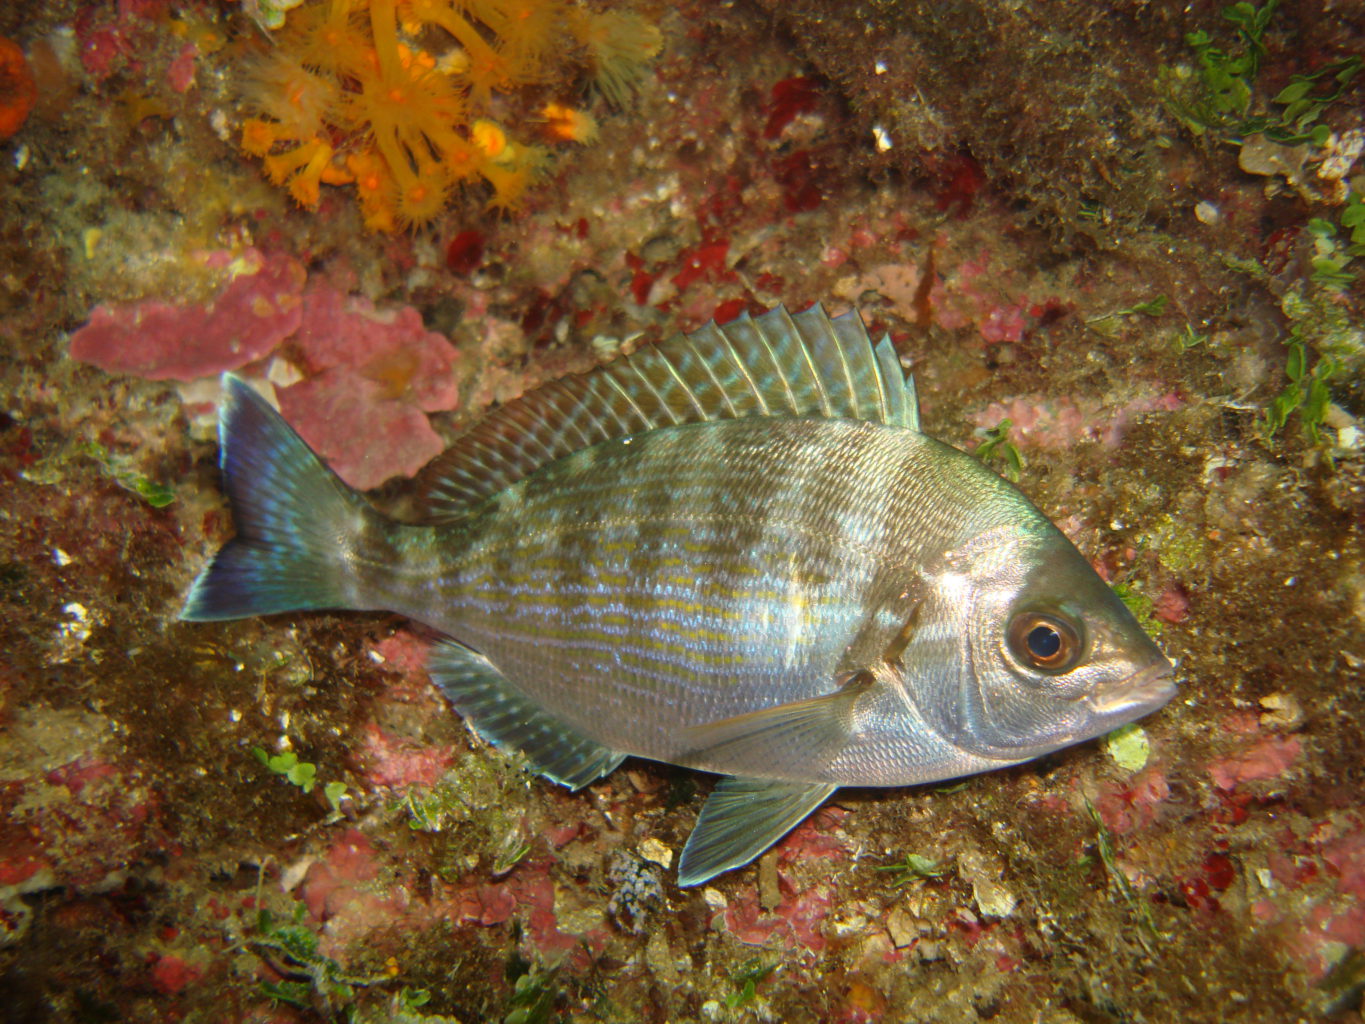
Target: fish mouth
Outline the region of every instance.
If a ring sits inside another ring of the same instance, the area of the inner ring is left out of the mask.
[[[1176,693],[1174,678],[1176,665],[1163,659],[1136,672],[1117,683],[1087,697],[1087,704],[1094,713],[1108,717],[1136,718],[1155,710],[1168,702]]]

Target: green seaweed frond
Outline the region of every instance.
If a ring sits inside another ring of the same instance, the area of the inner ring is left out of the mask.
[[[503,1024],[546,1024],[552,1019],[557,993],[556,981],[557,969],[546,971],[531,970],[516,978],[508,1005],[508,1011],[503,1018]]]
[[[1130,307],[1101,314],[1086,320],[1086,325],[1103,336],[1110,337],[1116,336],[1122,328],[1122,322],[1126,317],[1135,316],[1159,317],[1164,314],[1169,303],[1168,296],[1158,295],[1151,299],[1139,302]]]
[[[1342,291],[1349,287],[1355,278],[1355,271],[1347,267],[1355,258],[1365,255],[1365,201],[1358,192],[1350,191],[1337,224],[1324,218],[1311,218],[1306,226],[1313,237],[1315,255],[1311,262],[1313,281],[1333,290]]]
[[[113,456],[104,445],[91,441],[83,446],[84,454],[96,461],[104,472],[122,487],[137,494],[153,508],[164,508],[175,501],[175,492],[170,486],[150,479],[132,468],[127,457]]]
[[[1191,324],[1186,323],[1181,333],[1177,338],[1177,343],[1180,351],[1185,352],[1197,347],[1201,346],[1209,340],[1210,335],[1197,332]]]
[[[1162,315],[1165,311],[1169,303],[1168,297],[1164,295],[1159,295],[1151,299],[1140,302],[1131,307],[1117,311],[1112,315],[1117,316],[1140,315],[1155,317]]]
[[[914,853],[907,853],[902,861],[875,867],[878,871],[892,873],[892,880],[898,889],[917,881],[940,877],[948,872],[948,867],[940,862],[928,857]]]
[[[306,793],[311,793],[316,780],[317,768],[313,763],[300,761],[297,755],[291,751],[285,751],[271,756],[264,748],[257,746],[252,748],[251,753],[272,772],[283,777]]]
[[[1339,364],[1331,357],[1321,356],[1309,371],[1307,348],[1296,331],[1291,334],[1287,347],[1285,374],[1290,383],[1273,400],[1262,416],[1261,429],[1268,442],[1282,430],[1293,413],[1299,411],[1302,430],[1311,443],[1318,444],[1321,440],[1320,429],[1331,401],[1327,382],[1339,371]]]
[[[261,993],[272,1000],[304,1010],[316,1010],[318,1003],[345,1018],[351,1012],[356,988],[376,985],[393,980],[387,975],[372,976],[354,975],[344,971],[337,961],[320,953],[318,935],[304,924],[305,906],[298,902],[291,922],[278,922],[268,909],[262,908],[258,914],[255,931],[244,940],[284,978],[280,981],[261,981]]]
[[[1224,7],[1222,16],[1236,27],[1237,44],[1228,48],[1217,46],[1211,33],[1202,29],[1187,33],[1184,41],[1193,49],[1196,65],[1195,71],[1164,68],[1159,72],[1166,108],[1195,135],[1213,133],[1233,142],[1259,134],[1285,147],[1303,144],[1323,145],[1331,134],[1328,126],[1318,121],[1328,106],[1343,94],[1363,63],[1355,56],[1332,62],[1308,74],[1292,74],[1289,83],[1266,104],[1256,103],[1256,80],[1267,52],[1265,34],[1281,0],[1269,0],[1259,7],[1245,1]]]
[[[736,990],[725,996],[725,1003],[728,1008],[735,1009],[745,1006],[756,998],[758,984],[768,977],[776,968],[776,963],[764,964],[761,958],[753,958],[745,962],[731,978]]]
[[[260,746],[253,746],[251,750],[252,755],[272,772],[282,777],[305,793],[311,793],[317,781],[317,766],[311,762],[301,761],[293,751],[286,751],[272,755]],[[332,824],[342,819],[341,805],[347,794],[347,786],[342,782],[334,780],[324,784],[322,791],[332,811],[324,823]]]
[[[1150,941],[1159,937],[1149,906],[1133,888],[1127,876],[1118,863],[1111,834],[1098,811],[1090,800],[1086,799],[1085,805],[1088,814],[1096,829],[1096,848],[1110,880],[1139,925],[1136,935],[1144,948],[1150,953],[1153,948]]]
[[[1147,633],[1154,635],[1161,633],[1161,622],[1154,616],[1154,604],[1152,599],[1128,582],[1120,582],[1112,585],[1112,589]]]
[[[1013,481],[1018,481],[1024,464],[1023,458],[1017,447],[1008,437],[1013,421],[1005,417],[994,427],[980,431],[983,438],[973,453],[976,458],[987,465],[994,460],[999,460],[1003,467],[1004,474]]]

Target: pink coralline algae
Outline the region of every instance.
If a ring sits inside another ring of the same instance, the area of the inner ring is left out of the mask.
[[[157,31],[159,20],[163,19],[168,5],[166,0],[117,0],[117,3],[93,3],[84,8],[76,18],[74,27],[82,66],[95,82],[101,83],[123,67],[139,68],[138,54],[146,52]]]
[[[1208,770],[1216,787],[1223,790],[1231,790],[1241,783],[1276,778],[1291,766],[1301,753],[1302,745],[1298,737],[1267,736],[1241,752],[1209,764]]]
[[[299,328],[302,318],[301,296],[306,279],[305,270],[291,257],[280,253],[265,254],[253,248],[237,254],[224,250],[205,253],[201,258],[205,268],[222,273],[227,282],[214,298],[203,305],[179,304],[153,300],[124,305],[101,304],[93,310],[89,322],[71,337],[70,355],[112,373],[131,374],[149,379],[188,381],[236,369],[263,357]]]
[[[167,69],[167,81],[174,90],[179,93],[184,93],[193,87],[195,79],[195,64],[198,54],[198,47],[194,42],[189,42],[182,47]]]
[[[175,856],[177,846],[160,825],[160,802],[155,792],[142,784],[137,773],[127,772],[96,755],[85,755],[57,768],[0,786],[0,886],[21,886],[62,884],[77,890],[105,885],[132,861],[155,852]]]
[[[1278,926],[1278,941],[1288,955],[1304,964],[1311,979],[1320,979],[1341,956],[1342,947],[1365,947],[1365,827],[1358,815],[1346,815],[1317,823],[1306,838],[1286,832],[1266,854],[1277,887],[1300,894],[1296,900],[1261,899],[1251,910],[1258,920]]]
[[[203,976],[203,969],[187,963],[178,956],[168,954],[157,956],[151,967],[151,983],[157,991],[167,995],[175,995],[196,982]]]
[[[992,427],[1008,417],[1012,423],[1012,435],[1040,448],[1069,449],[1081,440],[1095,440],[1107,447],[1116,447],[1136,418],[1147,413],[1176,411],[1185,404],[1177,395],[1148,393],[1120,405],[1109,405],[1095,399],[1075,400],[1068,396],[1055,399],[1040,395],[1022,396],[1005,403],[993,403],[972,419],[979,427]]]
[[[1125,835],[1134,830],[1148,826],[1156,821],[1163,805],[1170,795],[1170,786],[1165,774],[1156,766],[1148,766],[1125,784],[1107,786],[1096,803],[1096,808],[1109,831],[1117,835]]]
[[[426,414],[454,409],[460,400],[455,370],[457,352],[442,335],[427,330],[415,308],[379,312],[367,301],[320,282],[308,283],[304,268],[289,255],[248,249],[240,253],[217,251],[203,256],[204,267],[222,274],[227,281],[215,297],[201,305],[150,300],[127,305],[95,307],[88,324],[71,336],[70,356],[108,371],[157,380],[194,381],[266,359],[288,340],[287,356],[304,378],[276,391],[285,418],[345,482],[368,491],[396,475],[411,476],[445,448]]]
[[[773,913],[765,913],[759,905],[757,893],[752,891],[742,895],[721,912],[726,930],[743,943],[753,945],[768,945],[775,935],[782,945],[791,949],[801,948],[816,953],[823,951],[827,944],[822,925],[833,907],[827,886],[817,885],[799,893],[793,892],[790,886],[782,885],[784,900]]]
[[[458,354],[443,336],[426,330],[417,311],[409,307],[390,313],[378,313],[368,301],[322,285],[309,288],[304,297],[301,326],[293,341],[304,363],[305,379],[277,392],[281,411],[309,445],[351,486],[366,491],[397,475],[411,476],[446,447],[425,414],[455,408],[460,398],[454,368]]]
[[[601,927],[592,927],[581,933],[561,931],[555,908],[555,886],[544,865],[526,864],[509,878],[495,882],[475,882],[459,887],[438,910],[444,916],[457,922],[489,926],[500,925],[514,918],[521,923],[525,942],[543,957],[565,961],[572,969],[582,969],[591,959],[591,954],[603,950],[608,937]]]
[[[431,787],[435,785],[452,763],[452,755],[446,747],[417,747],[403,744],[399,739],[387,733],[373,722],[366,727],[364,758],[369,766],[367,776],[373,784],[402,790],[412,785]]]
[[[365,834],[354,828],[345,831],[322,859],[311,865],[301,886],[300,895],[314,920],[333,922],[328,931],[333,940],[343,944],[353,933],[364,934],[377,922],[399,918],[407,907],[406,893],[396,885],[386,897],[379,894],[385,888],[379,881],[379,867],[374,846]]]

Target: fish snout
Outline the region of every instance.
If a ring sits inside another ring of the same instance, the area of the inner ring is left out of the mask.
[[[1176,666],[1163,657],[1113,684],[1101,688],[1087,697],[1086,702],[1093,713],[1106,717],[1120,718],[1126,721],[1141,717],[1161,707],[1173,698],[1177,690],[1174,679]]]

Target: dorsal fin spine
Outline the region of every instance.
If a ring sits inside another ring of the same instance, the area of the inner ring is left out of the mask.
[[[800,405],[792,385],[791,376],[792,372],[800,373],[799,368],[795,367],[785,370],[772,337],[783,332],[796,333],[796,328],[785,307],[777,307],[770,315],[751,321],[754,332],[761,342],[773,366],[774,378],[780,382],[787,397],[788,408],[794,411],[798,409]]]
[[[905,425],[909,429],[920,431],[920,424],[919,405],[916,382],[913,375],[907,375],[905,379],[905,388],[907,415]]]
[[[664,366],[688,400],[696,414],[696,420],[702,420],[706,418],[707,414],[696,394],[675,365],[675,361],[669,357],[662,360]]]
[[[695,331],[637,351],[589,374],[547,384],[489,415],[428,470],[428,505],[436,521],[461,518],[471,507],[538,469],[579,449],[661,427],[708,420],[749,416],[815,416],[868,420],[889,426],[918,429],[918,410],[913,380],[907,380],[888,336],[873,344],[856,310],[831,319],[818,303],[793,315],[781,306],[756,318],[746,313],[723,328],[712,322]]]
[[[852,405],[853,418],[861,418],[860,397],[857,393],[853,371],[832,324],[824,314],[823,307],[818,304],[811,308],[820,314],[819,327],[831,349],[837,354],[842,371],[845,385]]]
[[[625,365],[639,383],[654,399],[660,415],[667,416],[669,421],[668,425],[676,425],[685,421],[674,408],[664,392],[659,389],[639,361],[630,359]],[[667,364],[668,360],[666,354],[660,352],[660,358],[654,362]],[[657,417],[651,418],[657,422]]]
[[[777,329],[768,330],[766,326],[774,322],[763,317],[770,342],[780,339],[782,356],[796,364],[792,367],[788,391],[793,410],[808,414],[814,410],[808,408],[809,402],[802,402],[795,391],[790,385],[790,381],[798,382],[803,390],[814,395],[819,404],[820,416],[829,417],[833,416],[833,406],[810,349],[797,322],[785,309],[781,309],[780,322]]]
[[[727,411],[730,418],[736,418],[738,414],[733,402],[708,360],[703,356],[690,336],[684,336],[687,348],[693,355],[697,363],[710,379],[717,393],[724,402]]]
[[[621,383],[615,373],[607,372],[604,377],[606,381],[627,404],[641,422],[647,422],[648,420],[645,414],[628,390]]]
[[[771,415],[772,411],[763,395],[762,390],[749,371],[724,332],[718,331],[734,366],[742,377],[746,380],[758,403],[760,415]]]

